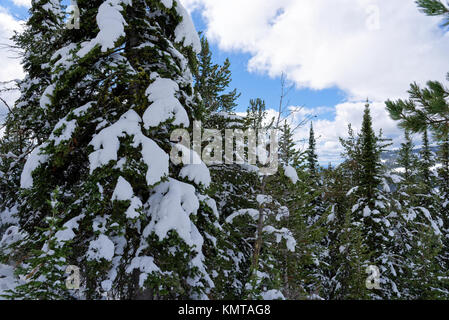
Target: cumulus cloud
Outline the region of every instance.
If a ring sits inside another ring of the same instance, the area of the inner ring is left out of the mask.
[[[348,127],[349,123],[357,134],[361,129],[363,113],[366,102],[346,102],[335,106],[335,119],[331,120],[321,119],[316,120],[313,124],[317,141],[317,148],[320,161],[324,164],[330,162],[337,163],[341,162],[341,154],[343,150],[338,137],[348,137]],[[372,102],[370,106],[374,129],[378,134],[381,128],[384,136],[393,139],[394,144],[393,147],[398,147],[403,140],[402,133],[397,127],[396,123],[388,116],[384,103],[380,102]],[[296,133],[297,139],[307,139],[309,134],[309,125],[299,129]]]
[[[393,99],[406,97],[409,84],[414,81],[423,84],[429,80],[439,80],[444,82],[449,66],[447,55],[449,51],[449,34],[440,28],[441,18],[429,17],[419,11],[414,0],[341,0],[337,1],[319,0],[310,1],[304,0],[229,0],[225,1],[207,0],[182,0],[190,10],[200,9],[207,25],[207,36],[218,45],[221,50],[248,53],[252,56],[248,63],[248,70],[276,77],[283,73],[299,88],[323,89],[337,87],[347,94],[348,101],[333,107],[335,118],[323,117],[313,122],[318,139],[318,149],[322,162],[339,161],[341,148],[337,137],[347,135],[347,124],[351,122],[356,130],[360,128],[366,97],[374,101],[371,106],[375,128],[383,130],[385,135],[395,140],[395,147],[400,143],[402,134],[385,110],[384,101],[389,98]],[[299,140],[307,137],[309,127],[298,130],[297,136]]]
[[[21,30],[22,26],[21,22],[15,18],[4,8],[0,6],[0,59],[3,63],[0,69],[0,89],[5,87],[4,82],[23,78],[24,74],[17,53],[11,50],[10,46],[12,43],[10,39],[15,31]],[[1,92],[1,97],[11,106],[17,98],[17,92]],[[0,121],[5,112],[5,106],[0,102]]]
[[[357,135],[361,131],[363,115],[366,103],[361,101],[359,102],[347,102],[339,104],[334,107],[328,107],[306,108],[293,106],[289,107],[292,112],[286,117],[281,117],[283,124],[285,120],[294,130],[294,140],[299,150],[304,151],[307,149],[310,130],[310,124],[313,120],[314,131],[317,142],[317,151],[320,163],[324,165],[331,163],[336,164],[341,163],[342,159],[341,155],[343,151],[339,138],[348,138],[348,125],[351,124],[354,131]],[[404,140],[402,132],[397,127],[395,122],[388,115],[384,103],[378,102],[370,102],[371,115],[373,119],[373,127],[378,135],[381,129],[383,137],[392,139],[392,148],[398,148]],[[267,109],[266,112],[265,124],[270,124],[273,118],[277,119],[279,114],[278,110],[272,109]],[[330,113],[335,113],[335,118],[331,120],[322,117]],[[415,145],[420,145],[420,137],[416,134],[415,141]],[[238,115],[245,116],[247,112],[239,112]]]
[[[20,6],[28,8],[31,7],[31,0],[12,0],[13,2],[16,6]]]
[[[323,89],[336,86],[348,94],[348,102],[330,108],[304,109],[294,121],[311,114],[322,115],[328,113],[336,114],[333,120],[319,118],[315,123],[320,157],[323,162],[338,160],[340,152],[338,137],[346,135],[347,123],[352,123],[356,129],[360,126],[364,103],[367,97],[373,100],[372,109],[375,127],[384,129],[384,133],[393,139],[402,135],[393,121],[387,115],[383,101],[388,98],[404,97],[411,81],[422,83],[430,79],[443,81],[449,68],[449,61],[446,56],[449,48],[449,35],[439,28],[440,18],[428,17],[419,12],[413,0],[341,0],[337,1],[319,0],[229,0],[225,1],[209,0],[180,0],[188,10],[200,10],[207,24],[207,36],[223,50],[249,53],[252,57],[248,63],[248,71],[265,73],[273,77],[285,72],[288,78],[299,88]],[[0,61],[7,61],[0,69],[0,82],[23,77],[23,72],[16,54],[2,48],[0,52]],[[4,8],[0,6],[0,43],[9,45],[13,30],[21,30],[21,23]],[[309,131],[306,127],[298,130],[296,139],[301,140],[307,137]],[[12,0],[16,6],[30,6],[30,0]],[[15,96],[7,95],[8,102],[14,101]]]
[[[251,53],[252,57],[248,66],[250,71],[264,72],[272,76],[278,76],[283,72],[300,87],[323,89],[336,86],[348,93],[354,100],[368,98],[381,100],[404,95],[411,81],[424,82],[430,79],[443,80],[449,68],[447,53],[449,49],[449,34],[445,34],[439,27],[440,18],[426,16],[419,11],[414,0],[341,0],[337,1],[319,0],[310,1],[302,0],[229,0],[225,1],[207,0],[183,0],[188,8],[200,8],[207,23],[207,36],[222,49]]]

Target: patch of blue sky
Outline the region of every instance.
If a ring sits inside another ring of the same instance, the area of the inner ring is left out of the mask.
[[[20,20],[24,20],[27,19],[28,15],[28,8],[25,7],[14,3],[12,0],[3,0],[1,4],[0,5],[1,6],[7,10],[11,15]]]
[[[243,53],[235,51],[230,52],[221,50],[214,42],[210,43],[213,55],[214,63],[222,63],[228,57],[231,63],[232,79],[230,90],[237,88],[241,95],[237,102],[238,103],[237,112],[242,112],[246,111],[250,99],[260,98],[266,101],[267,108],[277,109],[279,104],[280,92],[280,77],[273,78],[266,74],[248,71],[248,62],[252,56],[248,53]],[[287,99],[289,105],[296,106],[302,106],[306,108],[331,107],[345,101],[346,97],[345,93],[337,88],[331,88],[323,90],[313,90],[305,88],[298,89],[294,88],[290,93]],[[13,0],[3,0],[7,3],[2,4],[12,15],[21,20],[25,20],[28,16],[28,8],[15,4]],[[193,20],[198,31],[204,31],[207,27],[200,11],[197,10],[192,13]],[[334,112],[330,111],[319,115],[319,119],[326,119],[331,120],[336,116]],[[69,5],[71,0],[62,0],[63,5]]]
[[[235,111],[242,112],[246,111],[250,99],[259,98],[264,99],[268,108],[277,109],[279,105],[280,93],[281,88],[280,81],[280,77],[273,78],[266,74],[248,71],[248,63],[251,58],[250,53],[243,53],[235,51],[224,51],[219,48],[216,43],[211,42],[210,46],[213,56],[214,63],[222,64],[227,57],[231,61],[232,80],[230,89],[237,88],[241,95],[237,102],[239,104]],[[306,108],[331,107],[346,101],[346,94],[337,88],[332,88],[321,90],[313,90],[306,88],[299,89],[295,88],[289,92],[287,99],[288,105],[297,106],[302,106]],[[192,14],[193,21],[198,31],[205,31],[207,27],[200,11],[196,10]],[[319,115],[320,119],[332,120],[335,116],[335,112],[331,111]]]

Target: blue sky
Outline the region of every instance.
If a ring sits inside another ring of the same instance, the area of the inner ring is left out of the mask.
[[[277,108],[279,103],[280,89],[280,77],[273,78],[265,74],[258,72],[248,72],[248,62],[251,58],[250,54],[234,51],[229,52],[221,50],[216,43],[212,42],[211,46],[214,62],[221,64],[226,58],[230,58],[233,78],[231,88],[237,88],[241,95],[238,101],[237,112],[245,112],[251,98],[261,98],[265,100],[268,108]],[[332,88],[323,90],[297,89],[295,87],[290,93],[288,97],[290,104],[297,106],[303,106],[307,108],[312,108],[335,105],[344,101],[346,96],[344,92],[336,88]],[[28,9],[24,6],[16,5],[13,0],[4,0],[8,3],[3,6],[9,10],[12,15],[22,20],[28,16]],[[197,31],[206,31],[207,27],[202,15],[199,11],[195,11],[191,14]],[[329,119],[335,117],[332,112],[320,116]],[[67,5],[70,1],[64,1]]]
[[[341,162],[339,138],[347,134],[347,126],[350,122],[357,131],[360,127],[365,100],[370,99],[375,129],[382,129],[387,137],[394,139],[394,147],[399,147],[403,134],[395,122],[390,119],[385,109],[385,101],[389,99],[406,98],[410,82],[422,84],[429,80],[439,80],[443,82],[449,69],[449,33],[440,28],[441,19],[437,17],[428,17],[419,12],[414,0],[249,0],[178,0],[191,12],[194,23],[198,31],[204,31],[209,40],[215,62],[221,64],[226,58],[230,59],[233,79],[231,89],[236,88],[242,94],[238,102],[237,112],[244,112],[251,98],[263,98],[273,116],[279,104],[280,88],[280,75],[284,72],[289,80],[295,87],[287,99],[291,106],[302,106],[306,108],[297,117],[288,120],[294,125],[304,118],[316,114],[314,121],[319,159],[322,164]],[[5,43],[15,30],[20,29],[20,21],[27,18],[27,7],[32,0],[3,0],[0,4],[0,42]],[[17,60],[10,60],[10,53],[0,50],[0,61],[4,61],[4,67],[0,69],[0,82],[24,76]],[[296,130],[295,137],[297,141],[304,141],[308,135],[308,126]]]
[[[250,99],[259,98],[265,100],[268,108],[276,109],[279,104],[281,86],[280,85],[280,77],[274,78],[259,72],[248,72],[248,63],[252,55],[234,50],[230,51],[221,50],[215,42],[211,42],[211,50],[213,54],[214,63],[221,64],[227,57],[230,60],[233,79],[230,89],[237,88],[241,95],[238,101],[237,111],[242,112],[246,111]],[[303,106],[306,108],[312,108],[337,105],[346,99],[346,94],[337,88],[332,88],[323,90],[299,89],[293,84],[294,88],[289,94],[288,99],[291,105],[298,106]],[[207,26],[200,11],[193,11],[192,16],[195,26],[199,32],[206,32]],[[319,116],[322,118],[331,119],[336,115],[332,112]]]

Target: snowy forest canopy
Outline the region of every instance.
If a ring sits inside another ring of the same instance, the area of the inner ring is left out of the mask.
[[[386,101],[386,109],[404,131],[405,141],[391,164],[382,158],[392,141],[374,130],[369,101],[360,116],[363,120],[360,133],[348,126],[348,138],[341,138],[343,163],[335,167],[319,166],[313,122],[306,118],[298,126],[311,126],[306,150],[297,147],[288,112],[284,79],[278,116],[270,119],[262,97],[251,100],[245,116],[235,113],[240,90],[231,88],[230,61],[214,64],[207,39],[198,35],[190,16],[178,0],[77,0],[76,20],[67,21],[66,10],[59,0],[33,0],[24,30],[13,37],[16,50],[20,50],[26,78],[9,84],[5,90],[20,90],[20,96],[5,118],[0,144],[0,299],[285,299],[289,300],[396,299],[449,299],[449,91],[443,84],[430,80],[424,88],[412,83],[408,100]],[[250,137],[235,140],[235,148],[215,147],[213,133],[231,132],[260,134],[272,129],[279,144],[275,150],[271,139],[260,139],[255,151],[250,148]],[[417,5],[425,14],[443,16],[448,27],[449,7],[444,0],[417,0]],[[275,174],[267,174],[267,155],[273,156],[274,149],[278,160]],[[223,159],[225,153],[231,152],[231,161],[203,162],[204,150],[215,159]],[[416,152],[411,134],[420,133],[422,147]],[[257,155],[256,164],[244,161]],[[183,136],[173,135],[182,128]],[[439,145],[431,148],[432,139]]]

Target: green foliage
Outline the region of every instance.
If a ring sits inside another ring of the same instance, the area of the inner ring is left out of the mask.
[[[309,143],[307,151],[307,155],[308,169],[312,182],[316,184],[317,183],[318,169],[318,164],[316,150],[316,142],[313,128],[313,124],[311,123],[309,138]]]
[[[12,249],[21,251],[26,250],[27,252],[16,271],[17,277],[23,278],[25,283],[19,285],[13,290],[6,291],[5,298],[13,300],[19,299],[32,300],[45,300],[74,299],[73,293],[67,288],[65,280],[67,278],[65,271],[68,265],[68,258],[71,252],[70,245],[70,241],[59,240],[57,236],[59,232],[63,231],[67,228],[61,226],[61,211],[64,209],[58,199],[59,195],[59,191],[55,190],[51,198],[48,202],[52,209],[52,215],[45,218],[45,227],[38,229],[37,238],[33,238],[33,235],[27,237],[22,241],[11,244]]]
[[[132,6],[123,5],[125,36],[117,40],[113,48],[104,50],[98,45],[81,57],[77,54],[84,45],[96,37],[99,31],[96,19],[102,0],[78,0],[82,22],[80,31],[63,28],[64,15],[56,8],[48,10],[50,1],[33,1],[25,32],[15,35],[16,45],[25,52],[23,62],[27,77],[20,83],[21,97],[6,119],[5,133],[0,142],[0,212],[17,210],[18,235],[15,242],[1,248],[0,261],[16,268],[16,288],[3,293],[9,299],[262,299],[267,296],[290,299],[448,299],[449,239],[449,172],[448,91],[440,82],[429,82],[424,89],[412,83],[409,100],[387,101],[387,109],[406,131],[396,164],[405,172],[388,172],[381,160],[382,152],[391,145],[381,134],[375,134],[369,104],[365,107],[361,130],[356,134],[349,124],[349,137],[341,140],[344,162],[336,167],[323,168],[319,165],[314,127],[311,123],[307,150],[299,150],[288,122],[278,118],[280,167],[275,175],[261,176],[260,167],[237,164],[215,164],[210,166],[212,183],[209,188],[181,174],[185,164],[169,163],[169,174],[148,186],[147,172],[155,169],[144,160],[143,145],[134,140],[137,134],[149,139],[168,155],[173,145],[170,134],[176,128],[177,113],[153,126],[144,126],[143,115],[154,106],[146,90],[158,79],[172,80],[176,89],[174,97],[186,112],[190,123],[199,119],[209,128],[221,131],[233,128],[258,131],[274,128],[275,118],[269,120],[265,101],[259,98],[250,101],[246,116],[240,117],[234,113],[239,93],[229,89],[232,79],[229,59],[215,65],[207,39],[202,37],[200,53],[176,40],[175,30],[183,18],[174,6],[169,8],[159,0],[134,0]],[[108,139],[116,138],[117,154],[107,163],[91,169],[94,152],[105,149],[105,142],[96,147],[92,139],[119,122],[130,110],[139,118],[133,132],[109,132]],[[176,219],[189,218],[187,228],[195,241],[186,241],[181,229],[172,228],[163,236],[152,229],[158,221],[164,202],[179,202],[180,214]],[[32,173],[33,187],[20,190],[20,176],[32,150],[40,150],[41,159]],[[82,287],[79,292],[69,291],[65,283],[67,265],[80,266]],[[422,0],[416,2],[427,15],[448,15],[447,7],[437,0]],[[381,289],[370,290],[367,286],[367,266],[380,267]],[[116,193],[119,179],[129,183],[131,196],[120,198]],[[423,132],[423,147],[419,155],[414,154],[413,132]],[[429,130],[439,143],[438,158],[430,152]],[[114,248],[105,254],[94,247],[101,239]],[[296,172],[299,180],[294,184],[286,174],[287,166]],[[191,203],[182,186],[187,188],[197,203]],[[0,225],[1,232],[10,225]]]
[[[212,63],[212,55],[208,41],[204,36],[201,39],[201,51],[198,57],[198,71],[196,78],[195,88],[202,98],[206,114],[211,114],[217,112],[232,112],[237,105],[236,101],[240,96],[236,89],[229,92],[225,93],[232,80],[231,78],[230,63],[229,59],[225,60],[222,66]]]
[[[394,102],[389,100],[385,103],[392,119],[399,121],[399,126],[413,132],[424,132],[429,127],[437,139],[442,139],[447,132],[448,128],[449,107],[448,102],[449,93],[440,82],[434,81],[429,81],[426,88],[422,89],[414,82],[409,91],[410,99],[406,100],[398,100]]]
[[[449,5],[445,5],[441,2],[445,0],[417,0],[416,2],[419,7],[423,13],[424,12],[426,15],[433,16],[445,16],[445,20],[446,20],[444,24],[445,26],[449,26]]]

